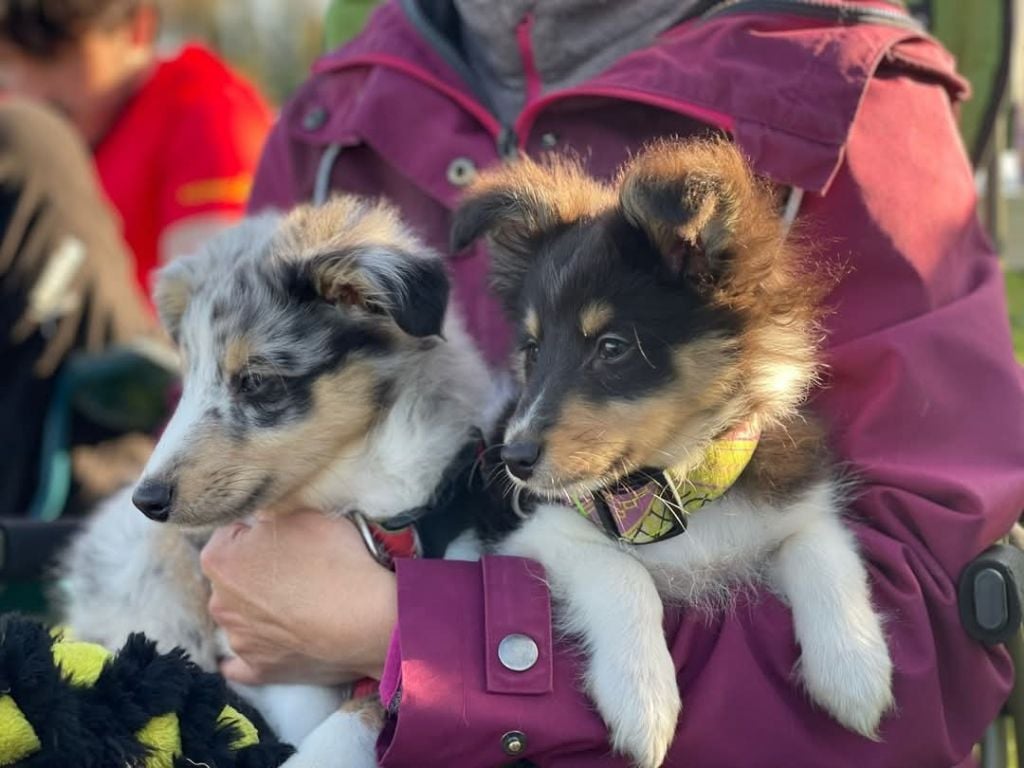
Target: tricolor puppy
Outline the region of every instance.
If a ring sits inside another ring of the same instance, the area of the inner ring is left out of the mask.
[[[784,234],[769,190],[754,178],[739,153],[725,141],[657,144],[626,165],[613,185],[598,184],[568,160],[541,165],[526,161],[481,175],[457,214],[453,237],[456,249],[486,235],[492,250],[494,286],[518,330],[521,394],[506,428],[502,454],[524,521],[495,545],[499,552],[535,558],[545,566],[564,629],[579,637],[589,657],[585,685],[610,728],[613,746],[645,768],[661,765],[674,734],[681,706],[674,666],[662,633],[662,600],[713,608],[736,587],[762,582],[789,602],[801,651],[799,674],[810,696],[843,725],[872,739],[891,702],[891,660],[853,537],[842,525],[843,486],[827,454],[820,425],[801,406],[816,376],[819,303],[824,290]]]
[[[197,255],[174,263],[161,271],[154,296],[163,322],[178,345],[183,363],[184,393],[137,486],[111,499],[65,558],[67,625],[82,639],[117,647],[131,631],[144,631],[165,649],[181,645],[203,668],[214,669],[222,646],[206,607],[210,589],[199,571],[199,549],[212,527],[264,510],[286,510],[300,504],[341,513],[354,510],[383,523],[411,510],[429,508],[482,418],[490,392],[487,370],[454,314],[446,313],[448,285],[441,259],[410,234],[390,207],[343,196],[321,207],[253,218],[217,237]],[[372,765],[375,731],[367,720],[336,710],[343,692],[309,687],[270,686],[250,693],[283,740],[301,745],[292,765]]]

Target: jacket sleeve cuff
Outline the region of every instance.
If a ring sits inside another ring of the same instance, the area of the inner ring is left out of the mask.
[[[402,560],[397,562],[399,619],[381,686],[382,698],[391,715],[377,746],[382,766],[423,764],[428,755],[430,764],[491,767],[550,750],[553,738],[564,743],[565,734],[558,735],[551,723],[563,717],[566,707],[583,712],[590,708],[572,683],[575,674],[553,676],[555,666],[575,669],[572,658],[562,658],[552,643],[550,599],[541,565],[521,558],[485,557],[480,563],[431,560]],[[582,741],[604,740],[601,723],[595,716],[586,733],[573,734]]]

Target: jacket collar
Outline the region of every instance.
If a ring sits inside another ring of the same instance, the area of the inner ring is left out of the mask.
[[[698,0],[646,0],[642,3],[594,2],[590,0],[504,0],[498,4],[491,0],[448,0],[458,12],[461,48],[495,112],[503,121],[512,122],[528,100],[545,93],[569,88],[594,77],[627,54],[651,44],[657,35],[672,26],[698,4]],[[406,8],[424,0],[406,0]]]
[[[511,131],[523,144],[540,116],[572,99],[602,98],[641,103],[698,119],[731,134],[759,172],[779,183],[824,195],[842,162],[846,141],[868,83],[879,69],[921,75],[944,85],[953,100],[965,97],[969,86],[955,72],[952,57],[924,33],[905,25],[870,20],[850,26],[839,15],[832,21],[821,13],[840,6],[823,0],[813,3],[796,0],[768,5],[785,7],[783,11],[743,10],[749,3],[728,3],[728,13],[717,12],[679,24],[658,37],[654,44],[624,57],[601,74],[571,89],[545,94],[527,104],[511,126],[503,125],[487,104],[467,68],[412,21],[400,0],[393,0],[380,8],[362,36],[315,63],[314,71],[323,74],[348,72],[363,79],[359,98],[347,100],[320,130],[293,129],[300,139],[314,143],[366,139],[378,133],[384,103],[393,105],[387,113],[405,109],[394,101],[398,91],[409,97],[420,87],[455,104],[497,142],[504,131]],[[415,99],[400,99],[412,111]],[[410,167],[423,160],[408,157]],[[815,13],[798,13],[806,6]],[[417,123],[427,119],[420,110]],[[400,165],[405,160],[389,153]]]

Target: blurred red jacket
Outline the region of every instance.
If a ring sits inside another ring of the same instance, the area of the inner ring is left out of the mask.
[[[160,236],[172,225],[189,217],[203,214],[242,215],[250,192],[253,174],[272,121],[272,113],[256,89],[205,48],[188,44],[173,58],[162,60],[127,105],[94,153],[102,187],[120,215],[124,236],[135,257],[138,282],[148,297],[150,290],[150,272],[159,265]]]

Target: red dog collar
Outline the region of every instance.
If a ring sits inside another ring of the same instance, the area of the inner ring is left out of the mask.
[[[412,558],[421,556],[422,548],[415,524],[412,520],[403,526],[390,528],[369,519],[359,511],[354,510],[347,513],[347,517],[351,520],[359,532],[370,554],[382,565],[390,570],[394,570],[394,559],[399,558]]]
[[[394,570],[395,560],[402,558],[415,558],[423,556],[423,545],[416,522],[432,510],[427,507],[417,507],[391,517],[387,523],[377,522],[356,510],[345,513],[359,532],[367,549],[377,562],[390,570]],[[465,479],[462,473],[467,468],[472,473],[484,457],[485,445],[482,436],[478,434],[474,439],[467,443],[454,459],[446,472],[446,479],[442,486],[451,489],[456,481],[462,483]],[[353,697],[357,698],[378,695],[379,682],[368,677],[353,683]]]
[[[398,558],[412,558],[421,556],[422,550],[421,543],[414,522],[395,528],[386,528],[380,524],[370,520],[360,512],[352,511],[346,514],[359,532],[370,554],[382,565],[390,570],[394,570],[394,561]],[[353,683],[352,694],[353,698],[362,698],[377,695],[379,686],[378,681],[371,678],[364,678]]]

